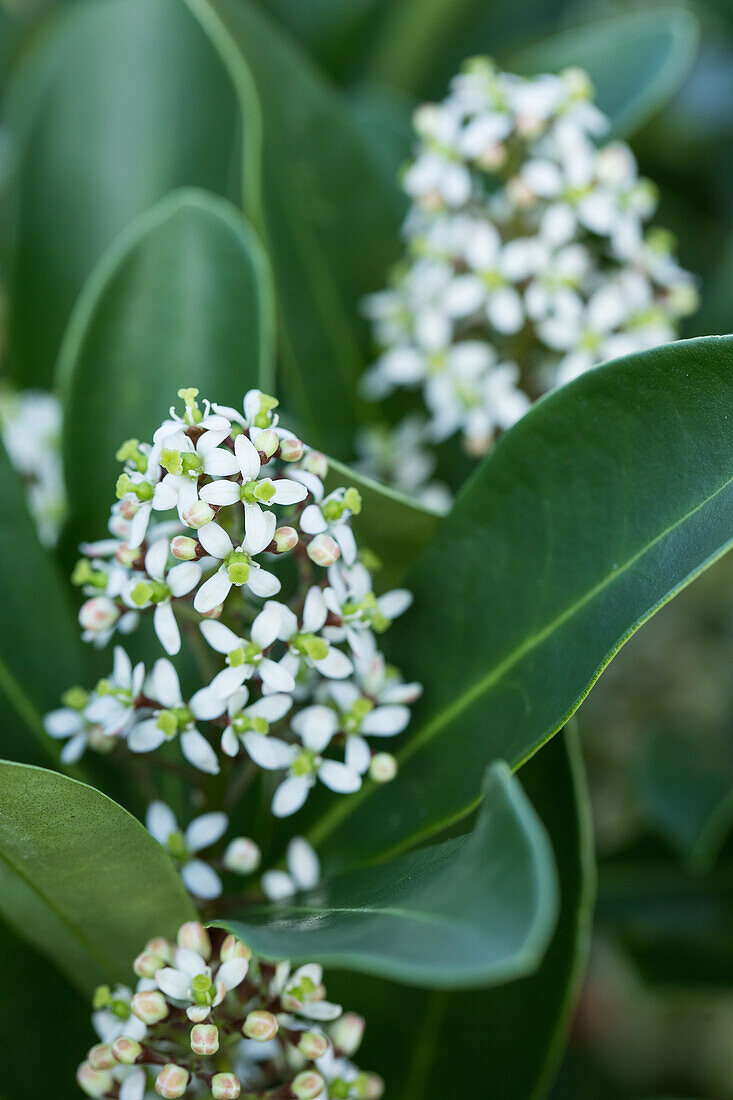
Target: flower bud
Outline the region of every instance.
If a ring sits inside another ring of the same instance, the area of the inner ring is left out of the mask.
[[[140,507],[140,502],[133,497],[129,496],[125,496],[120,500],[119,505],[120,514],[128,521],[132,520]]]
[[[88,1061],[95,1070],[105,1070],[112,1069],[117,1063],[111,1047],[108,1043],[100,1043],[91,1048],[87,1056]]]
[[[156,990],[145,990],[135,993],[132,998],[130,1006],[134,1015],[148,1025],[156,1024],[167,1017],[169,1012],[169,1007],[163,994]]]
[[[291,550],[297,545],[299,536],[297,530],[290,526],[283,526],[276,529],[273,539],[277,553],[285,553]]]
[[[170,549],[173,556],[182,561],[192,561],[196,559],[198,543],[195,539],[187,536],[176,536],[171,540]]]
[[[354,1083],[356,1089],[355,1096],[360,1100],[381,1100],[384,1094],[384,1081],[379,1075],[372,1073],[360,1073]]]
[[[333,564],[340,556],[340,548],[334,539],[326,534],[322,533],[315,536],[307,546],[307,554],[314,563],[325,568]]]
[[[119,616],[119,610],[114,602],[106,597],[94,597],[84,602],[79,611],[79,622],[83,630],[95,633],[106,630],[113,626]]]
[[[77,1068],[76,1080],[81,1089],[87,1096],[95,1098],[103,1097],[113,1086],[114,1080],[109,1071],[96,1069],[86,1060]]]
[[[300,439],[287,437],[280,441],[280,456],[284,462],[294,462],[298,461],[303,457],[304,451],[304,445]]]
[[[251,959],[251,950],[244,942],[229,933],[224,940],[220,950],[220,956],[222,963],[234,958],[238,958]]]
[[[177,1100],[185,1094],[189,1079],[189,1073],[185,1068],[169,1063],[163,1067],[156,1078],[155,1087],[156,1092],[167,1100]]]
[[[133,968],[138,977],[150,979],[154,978],[156,971],[162,969],[166,964],[166,960],[158,955],[146,950],[139,954],[134,961]]]
[[[275,1037],[279,1028],[278,1020],[273,1014],[265,1010],[256,1010],[249,1013],[244,1022],[242,1029],[243,1034],[248,1038],[260,1042],[265,1042]]]
[[[312,1100],[322,1094],[326,1083],[319,1073],[312,1071],[304,1071],[296,1076],[291,1085],[291,1089],[294,1096],[301,1100]]]
[[[177,935],[177,942],[179,947],[190,949],[206,959],[210,957],[212,949],[208,932],[200,922],[191,921],[183,924],[180,928]]]
[[[211,1089],[214,1100],[235,1100],[240,1096],[241,1090],[241,1085],[239,1079],[232,1073],[218,1073],[213,1076],[211,1084]]]
[[[252,839],[244,837],[236,837],[228,845],[223,858],[224,866],[232,872],[243,875],[251,874],[259,867],[261,860],[261,852],[258,846]]]
[[[173,962],[173,954],[172,945],[163,937],[154,937],[146,943],[145,952],[159,956],[167,964]]]
[[[259,452],[264,453],[268,459],[274,455],[280,445],[280,440],[276,432],[271,429],[251,429],[250,436],[252,442]]]
[[[198,500],[182,511],[182,520],[190,527],[194,529],[198,529],[213,521],[215,514],[214,510],[204,501]]]
[[[190,1036],[190,1045],[193,1052],[199,1055],[208,1056],[215,1054],[219,1048],[219,1036],[218,1029],[215,1025],[209,1024],[197,1024],[191,1029]]]
[[[309,472],[321,479],[326,478],[328,471],[328,461],[326,457],[323,453],[312,450],[306,453],[303,462],[303,467]]]
[[[330,1027],[330,1033],[334,1046],[338,1052],[349,1057],[355,1053],[361,1044],[365,1029],[365,1019],[354,1012],[346,1012]]]
[[[307,1060],[314,1060],[323,1056],[327,1051],[329,1047],[328,1039],[321,1033],[313,1031],[307,1031],[302,1033],[299,1040],[297,1049]]]
[[[112,1048],[112,1052],[117,1062],[127,1065],[134,1065],[143,1050],[140,1043],[128,1037],[123,1036],[114,1041]]]
[[[381,752],[375,754],[370,763],[369,772],[371,778],[376,782],[381,783],[385,783],[394,779],[397,773],[398,767],[397,760],[392,754],[385,752]]]

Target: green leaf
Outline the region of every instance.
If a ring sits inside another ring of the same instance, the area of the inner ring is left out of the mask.
[[[384,636],[388,655],[409,679],[421,679],[426,689],[398,753],[400,772],[390,787],[370,784],[332,809],[311,832],[311,839],[336,867],[400,849],[460,818],[478,803],[478,778],[489,761],[499,757],[518,767],[568,720],[617,650],[646,619],[727,549],[733,539],[733,338],[713,337],[668,345],[606,364],[543,399],[504,437],[471,478],[407,581],[416,598],[412,609]]]
[[[90,649],[81,642],[69,585],[61,576],[53,556],[39,543],[35,525],[27,509],[24,486],[0,444],[0,557],[3,562],[2,629],[0,633],[0,697],[7,706],[1,738],[4,752],[35,763],[58,759],[58,744],[44,732],[42,715],[59,704],[60,695],[69,687],[87,677],[91,683],[99,676],[99,662]]]
[[[507,61],[509,67],[522,73],[556,72],[567,66],[579,66],[588,71],[594,83],[598,105],[611,118],[614,135],[628,135],[639,129],[671,99],[687,77],[696,58],[700,32],[698,20],[688,7],[664,4],[625,12],[571,28],[525,48]]]
[[[130,979],[132,960],[153,935],[174,936],[181,922],[195,918],[195,910],[168,855],[136,819],[101,792],[62,775],[25,765],[0,761],[0,790],[3,796],[0,817],[0,913],[16,932],[37,946],[80,990],[89,991],[99,983]]]
[[[228,188],[235,149],[236,106],[228,81],[215,52],[179,0],[90,0],[64,8],[38,36],[25,54],[9,90],[8,125],[20,148],[16,261],[10,288],[9,339],[13,374],[20,383],[48,385],[64,327],[80,287],[103,251],[129,222],[174,188],[193,184],[223,194]]]
[[[243,207],[257,228],[263,230],[275,273],[281,324],[280,356],[283,368],[280,391],[309,443],[341,456],[351,454],[354,430],[366,411],[356,392],[356,382],[365,362],[366,325],[359,322],[359,304],[365,293],[381,288],[389,265],[399,252],[399,223],[392,184],[383,182],[348,106],[297,47],[260,11],[243,0],[186,0],[221,54],[239,94],[244,126]]]
[[[251,229],[230,203],[201,192],[186,190],[169,196],[130,226],[107,252],[88,281],[75,308],[59,360],[59,378],[65,406],[63,450],[71,510],[70,529],[76,537],[102,537],[120,467],[114,456],[119,446],[126,438],[149,439],[173,402],[179,387],[197,385],[203,396],[239,407],[245,390],[257,385],[272,390],[274,308],[267,260]]]
[[[670,731],[654,737],[639,765],[636,785],[640,808],[645,820],[687,860],[692,868],[703,870],[712,866],[733,826],[733,766],[725,755],[702,751],[692,740]]]
[[[362,512],[351,521],[361,550],[368,549],[377,555],[381,564],[377,574],[380,589],[384,590],[400,580],[417,559],[434,535],[442,519],[442,514],[408,498],[393,489],[362,475],[336,460],[328,458],[329,471],[325,484],[326,492],[342,486],[358,488],[362,498]]]
[[[455,993],[419,991],[394,984],[385,989],[384,979],[360,978],[350,974],[328,975],[328,994],[367,1017],[365,1041],[359,1052],[360,1063],[383,1074],[391,1093],[403,1100],[419,1100],[430,1095],[471,1096],[481,1081],[481,1095],[500,1096],[504,1100],[525,1100],[544,1095],[561,1053],[587,955],[595,877],[588,803],[575,731],[567,730],[522,769],[521,782],[549,833],[559,870],[561,907],[557,928],[540,968],[528,977],[491,989]]]
[[[268,959],[287,957],[295,962],[315,961],[431,987],[455,988],[485,986],[530,973],[541,959],[554,928],[558,904],[556,878],[551,849],[544,830],[522,790],[505,765],[497,763],[486,772],[482,810],[471,834],[405,855],[389,864],[359,869],[278,906],[248,911],[242,919],[215,922],[245,940],[253,949]]]

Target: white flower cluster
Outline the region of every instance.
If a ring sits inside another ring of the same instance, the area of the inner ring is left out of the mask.
[[[174,944],[161,937],[150,941],[133,964],[138,986],[99,987],[95,994],[92,1022],[99,1039],[77,1071],[77,1082],[87,1096],[145,1100],[150,1085],[163,1098],[212,1097],[216,1100],[234,1100],[243,1095],[295,1097],[304,1100],[333,1096],[349,1100],[379,1100],[385,1088],[377,1075],[360,1071],[350,1060],[363,1038],[364,1020],[327,1000],[321,967],[312,963],[293,970],[287,961],[274,966],[258,959],[243,942],[217,932],[212,937],[198,921],[182,925]]]
[[[67,506],[60,449],[61,413],[60,403],[54,395],[41,390],[12,391],[4,388],[0,392],[0,436],[12,464],[25,482],[29,508],[37,527],[40,539],[47,546],[55,545],[61,525],[65,517]]]
[[[159,658],[148,672],[116,647],[113,673],[89,694],[76,687],[66,694],[63,707],[46,717],[49,734],[67,740],[62,759],[76,760],[87,746],[147,754],[177,741],[186,760],[204,773],[216,774],[243,750],[257,767],[283,774],[272,800],[272,812],[281,818],[299,810],[318,779],[334,792],[358,791],[367,772],[379,782],[393,778],[397,766],[391,754],[373,751],[369,739],[390,737],[405,729],[420,685],[403,683],[397,671],[386,664],[376,639],[409,605],[412,597],[402,589],[375,596],[370,571],[360,558],[350,520],[361,511],[361,497],[355,488],[324,489],[327,461],[278,424],[275,399],[253,390],[244,397],[244,415],[232,408],[197,404],[197,390],[184,390],[185,414],[171,413],[148,445],[130,439],[117,454],[124,464],[109,525],[111,538],[85,546],[73,577],[87,597],[79,615],[85,638],[104,645],[116,631],[131,631],[142,614],[150,614],[159,640],[171,657],[180,652],[182,625],[217,670],[205,687],[184,699],[176,668],[168,658]],[[286,559],[296,568],[279,570]]]
[[[414,118],[419,143],[416,156],[404,174],[403,185],[413,204],[403,228],[409,250],[406,262],[395,271],[390,288],[367,299],[366,308],[382,353],[365,377],[365,393],[379,400],[398,387],[420,387],[429,414],[423,438],[434,444],[460,432],[470,454],[485,453],[497,430],[510,427],[541,392],[574,378],[601,361],[673,340],[676,321],[696,308],[697,296],[693,280],[676,262],[669,233],[644,227],[656,208],[656,188],[639,175],[632,151],[621,141],[601,142],[609,121],[593,104],[589,78],[578,69],[529,79],[498,71],[486,58],[468,62],[441,103],[421,105]]]

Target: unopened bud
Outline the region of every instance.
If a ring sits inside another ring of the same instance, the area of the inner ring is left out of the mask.
[[[306,470],[321,479],[326,478],[328,471],[328,461],[325,455],[320,452],[312,450],[306,453],[303,461],[303,465]]]
[[[219,1036],[218,1029],[215,1025],[207,1024],[197,1024],[191,1029],[190,1036],[190,1045],[193,1052],[199,1055],[208,1056],[215,1054],[219,1048]]]
[[[372,1073],[361,1073],[353,1083],[355,1090],[355,1096],[360,1100],[379,1100],[383,1097],[385,1088],[383,1079],[379,1075]]]
[[[385,752],[381,752],[374,755],[370,763],[369,772],[371,778],[376,782],[381,783],[385,783],[394,779],[398,770],[398,766],[396,758],[392,754]]]
[[[335,1048],[341,1053],[349,1057],[355,1053],[361,1044],[365,1029],[365,1019],[354,1012],[346,1012],[330,1027],[330,1034]]]
[[[119,610],[114,602],[106,597],[93,597],[85,602],[79,610],[79,622],[83,630],[95,633],[106,630],[113,626],[119,616]]]
[[[261,852],[259,847],[252,839],[244,837],[237,837],[230,842],[223,857],[224,867],[235,873],[245,875],[252,873],[259,867],[261,860]]]
[[[200,922],[191,921],[183,924],[180,928],[177,935],[177,942],[179,947],[190,949],[206,960],[210,957],[212,948],[208,932]]]
[[[322,533],[315,536],[307,546],[307,554],[314,563],[325,568],[333,564],[340,556],[340,548],[334,539],[326,534]]]
[[[319,1073],[312,1071],[306,1071],[297,1075],[290,1086],[294,1096],[301,1100],[312,1100],[322,1094],[326,1083]]]
[[[81,1089],[87,1096],[95,1098],[103,1097],[113,1086],[114,1080],[110,1072],[106,1070],[97,1070],[86,1060],[77,1068],[76,1080]]]
[[[138,955],[134,961],[133,966],[134,971],[139,977],[150,979],[154,978],[156,972],[165,966],[166,960],[160,956],[149,951],[144,951]]]
[[[173,953],[172,946],[168,940],[163,937],[155,937],[147,942],[145,949],[146,953],[157,955],[167,963],[173,962]]]
[[[91,1048],[87,1056],[88,1061],[95,1070],[105,1070],[112,1069],[118,1063],[112,1052],[112,1047],[107,1043],[100,1043]]]
[[[251,950],[244,942],[229,933],[224,940],[220,950],[220,956],[222,963],[234,958],[238,958],[251,959]]]
[[[307,1060],[314,1060],[323,1056],[327,1051],[329,1047],[328,1039],[322,1034],[314,1031],[307,1031],[301,1034],[298,1044],[298,1050]]]
[[[131,1000],[130,1006],[134,1015],[148,1025],[156,1024],[167,1017],[169,1012],[169,1007],[163,994],[156,990],[145,990],[134,994]]]
[[[241,1090],[241,1085],[239,1079],[232,1073],[218,1073],[213,1076],[211,1084],[211,1089],[214,1100],[235,1100],[240,1096]]]
[[[215,512],[205,501],[197,500],[181,513],[183,521],[191,528],[198,529],[205,526],[215,518]]]
[[[173,556],[182,561],[192,561],[196,559],[198,543],[195,539],[187,536],[176,536],[171,540],[170,549]]]
[[[185,1068],[169,1063],[163,1067],[156,1078],[155,1087],[156,1092],[167,1100],[177,1100],[185,1094],[189,1079],[189,1073]]]
[[[128,1037],[123,1036],[114,1041],[112,1052],[117,1062],[127,1065],[134,1065],[143,1050],[140,1043]]]
[[[275,1037],[279,1028],[278,1020],[273,1014],[265,1010],[256,1010],[249,1013],[242,1027],[243,1034],[248,1038],[260,1042],[266,1042]]]
[[[304,451],[304,446],[301,440],[288,437],[280,440],[280,456],[284,462],[294,462],[298,461],[303,457]]]
[[[273,539],[277,553],[285,553],[291,550],[297,545],[299,536],[297,530],[290,526],[282,526],[276,530]]]
[[[264,453],[268,459],[274,455],[280,445],[280,440],[276,432],[271,429],[257,429],[255,428],[250,430],[250,437],[252,442],[258,451]]]

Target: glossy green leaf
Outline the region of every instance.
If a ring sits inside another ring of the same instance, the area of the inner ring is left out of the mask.
[[[646,821],[697,869],[705,869],[713,864],[733,825],[733,765],[729,759],[713,752],[703,752],[693,739],[670,732],[664,732],[653,739],[639,766],[636,783],[640,810]]]
[[[43,713],[59,705],[60,694],[86,676],[91,683],[98,677],[100,666],[91,648],[82,644],[69,584],[62,576],[52,555],[39,543],[35,526],[26,507],[25,489],[0,444],[0,552],[5,572],[2,596],[2,628],[0,632],[0,698],[3,702],[4,722],[0,737],[3,752],[34,763],[58,760],[58,744],[46,735],[42,721]]]
[[[248,911],[242,919],[215,922],[243,939],[268,959],[287,957],[294,961],[315,961],[431,987],[457,988],[483,986],[509,980],[533,971],[543,955],[554,928],[558,905],[556,875],[547,835],[520,787],[504,764],[495,764],[486,772],[482,810],[472,834],[404,855],[393,862],[354,871],[275,907]]]
[[[480,1079],[483,1096],[501,1096],[503,1100],[527,1100],[544,1095],[562,1050],[586,961],[595,878],[588,803],[577,738],[568,730],[535,756],[518,776],[550,836],[559,871],[561,907],[557,928],[540,968],[530,976],[491,989],[461,992],[425,992],[350,974],[328,975],[328,994],[364,1015],[367,1021],[365,1040],[359,1052],[360,1063],[385,1076],[389,1091],[402,1100],[421,1100],[429,1096],[471,1095]],[[450,1043],[440,1040],[449,1033]]]
[[[733,539],[733,337],[682,341],[616,361],[594,370],[539,402],[500,442],[471,478],[407,581],[415,596],[414,606],[385,636],[388,654],[409,679],[420,679],[426,688],[398,754],[400,773],[388,788],[368,784],[326,814],[310,837],[336,866],[402,848],[462,817],[479,799],[478,779],[489,760],[501,757],[517,767],[566,722],[617,650],[648,617],[726,550]]]
[[[388,186],[374,166],[348,105],[268,17],[245,0],[185,0],[222,54],[240,98],[244,127],[243,187],[245,212],[264,233],[275,274],[281,320],[280,358],[283,368],[279,391],[309,442],[342,457],[351,453],[355,426],[366,412],[356,393],[356,381],[365,364],[366,326],[360,320],[359,302],[366,293],[381,288],[389,265],[399,252],[399,224],[391,181]]]
[[[595,86],[597,104],[612,120],[614,135],[628,135],[636,131],[669,101],[688,76],[696,57],[699,39],[699,24],[691,10],[684,6],[663,4],[619,13],[604,19],[582,24],[525,48],[506,63],[521,73],[556,72],[567,66],[580,66],[589,73]]]
[[[255,384],[271,390],[274,334],[274,309],[267,261],[258,240],[240,214],[227,201],[196,191],[185,190],[171,195],[135,222],[108,251],[90,278],[75,309],[60,355],[59,374],[65,409],[63,451],[71,505],[70,528],[76,537],[102,537],[120,467],[114,456],[120,444],[129,437],[149,439],[176,399],[177,388],[196,384],[204,397],[240,407],[244,392]]]
[[[196,914],[169,856],[134,817],[99,791],[54,772],[4,761],[0,765],[0,914],[16,932],[40,948],[80,989],[89,991],[102,981],[129,980],[132,960],[152,935],[174,936],[179,925]]]
[[[20,147],[19,204],[15,264],[10,287],[9,341],[13,374],[23,384],[49,384],[63,329],[80,288],[102,252],[132,219],[177,186],[196,185],[221,193],[232,188],[228,181],[234,176],[236,107],[229,83],[215,52],[179,0],[91,0],[63,8],[26,51],[10,88],[7,122]]]

